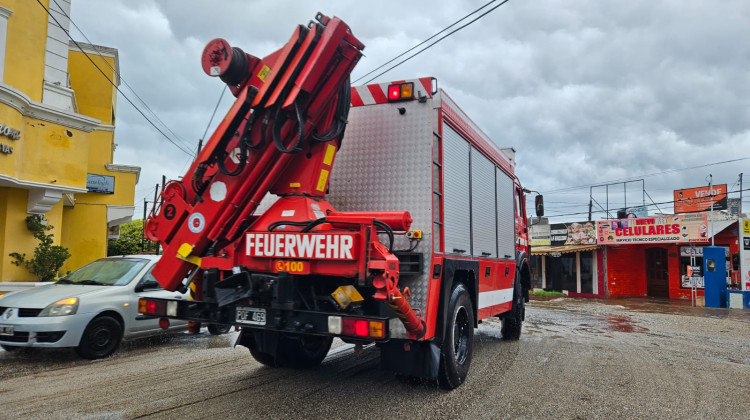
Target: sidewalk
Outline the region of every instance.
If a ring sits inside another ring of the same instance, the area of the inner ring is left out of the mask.
[[[565,296],[538,296],[530,295],[530,302],[526,305],[539,306],[559,306],[568,308],[580,305],[600,304],[610,306],[618,306],[634,312],[641,312],[693,316],[700,316],[713,318],[738,320],[750,323],[750,310],[744,309],[715,308],[700,306],[693,306],[690,300],[684,299],[677,299],[642,297],[599,299],[581,298]]]

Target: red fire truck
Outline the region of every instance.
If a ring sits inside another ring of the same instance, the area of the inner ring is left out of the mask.
[[[167,290],[194,288],[196,300],[141,299],[138,311],[161,319],[166,326],[170,317],[211,324],[230,324],[240,329],[237,344],[248,347],[254,359],[267,366],[299,368],[313,367],[323,361],[335,337],[359,347],[373,343],[379,348],[383,368],[408,376],[436,379],[444,388],[453,389],[464,382],[471,362],[474,329],[483,318],[501,317],[503,338],[515,340],[520,336],[530,281],[524,191],[514,173],[514,150],[498,148],[430,77],[350,88],[348,78],[364,47],[341,20],[319,14],[307,27],[299,26],[286,46],[264,58],[254,57],[218,38],[207,45],[202,60],[205,72],[227,83],[237,100],[182,179],[165,184],[159,204],[149,216],[145,229],[148,238],[161,242],[164,253],[152,273]],[[544,209],[538,196],[537,214]]]

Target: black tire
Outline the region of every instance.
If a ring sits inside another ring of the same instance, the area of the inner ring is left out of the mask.
[[[232,326],[233,325],[225,324],[210,324],[207,326],[208,332],[212,335],[222,335],[227,333],[231,330]]]
[[[511,310],[502,320],[501,336],[505,339],[515,341],[520,339],[522,328],[522,324],[525,317],[525,301],[521,287],[518,272],[514,284],[514,288],[512,306]]]
[[[254,347],[250,347],[250,352],[253,358],[262,365],[275,368],[278,367],[275,360],[275,357],[271,354],[259,351]]]
[[[314,367],[320,364],[330,349],[333,339],[332,337],[301,335],[266,334],[263,338],[266,343],[265,348],[259,345],[254,333],[243,332],[240,338],[240,344],[248,347],[254,359],[265,366],[299,369],[304,369]],[[275,353],[268,352],[270,348],[275,348]],[[275,344],[269,343],[269,340],[276,340]]]
[[[78,347],[74,350],[82,357],[93,360],[108,357],[117,350],[122,339],[123,333],[122,327],[118,321],[111,317],[107,316],[101,316],[91,321],[84,332]]]
[[[13,352],[18,350],[22,347],[16,346],[4,345],[0,345],[0,349],[1,348],[8,352]]]
[[[454,389],[461,385],[467,377],[472,357],[473,348],[474,320],[473,308],[469,294],[464,285],[459,283],[453,289],[448,306],[448,315],[444,341],[442,346],[438,379],[439,385],[445,389]]]
[[[297,369],[305,369],[314,367],[320,364],[327,354],[330,349],[333,338],[329,337],[308,335],[299,335],[297,336],[282,336],[280,340],[276,359],[276,363],[281,367]]]

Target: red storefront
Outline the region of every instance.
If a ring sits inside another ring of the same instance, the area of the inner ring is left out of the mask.
[[[703,246],[711,245],[711,223],[699,223],[698,232],[680,233],[689,230],[682,227],[675,236],[679,242],[657,242],[658,238],[651,242],[617,243],[604,237],[604,261],[607,297],[649,297],[681,299],[691,299],[692,288],[687,272],[691,254],[699,256],[692,261],[700,267]],[[739,252],[738,225],[736,220],[713,222],[714,240],[716,246],[727,248],[727,264],[728,282],[739,284],[739,272],[735,271],[731,263],[731,256]],[[703,296],[702,277],[695,276],[693,283],[697,285],[698,296]],[[706,235],[702,236],[700,226],[705,226]],[[631,225],[641,219],[628,219]]]

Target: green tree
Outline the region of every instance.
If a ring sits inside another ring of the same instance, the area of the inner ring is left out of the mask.
[[[39,242],[34,251],[34,257],[28,260],[25,253],[21,254],[17,252],[10,253],[9,256],[13,258],[12,264],[24,267],[41,281],[53,281],[59,274],[59,270],[67,259],[71,256],[67,248],[57,245],[53,245],[53,234],[45,232],[53,229],[53,226],[46,224],[46,219],[40,215],[32,215],[26,217],[25,221],[28,229]]]
[[[117,239],[109,242],[108,251],[108,255],[127,255],[136,254],[142,251],[143,224],[143,220],[138,219],[120,225],[120,237]]]

